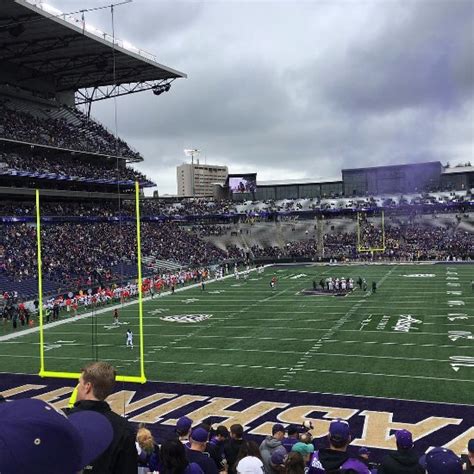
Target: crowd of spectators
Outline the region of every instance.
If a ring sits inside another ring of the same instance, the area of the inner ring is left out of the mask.
[[[302,425],[290,425],[286,427],[279,423],[274,424],[270,434],[259,444],[246,434],[241,424],[213,426],[212,417],[195,424],[189,417],[183,416],[177,420],[173,433],[156,440],[151,431],[142,424],[137,431],[127,419],[112,411],[107,399],[114,391],[116,371],[109,363],[98,361],[84,367],[80,376],[74,406],[65,410],[66,419],[44,401],[32,399],[22,399],[0,404],[0,412],[4,421],[1,431],[4,448],[0,463],[0,468],[4,473],[22,472],[58,474],[65,472],[78,472],[87,466],[87,473],[139,474],[155,473],[164,474],[343,474],[460,474],[473,472],[474,452],[474,440],[470,440],[467,447],[468,455],[459,457],[449,449],[436,447],[423,453],[417,451],[411,432],[405,429],[395,431],[396,448],[375,462],[369,449],[351,447],[352,431],[349,422],[339,419],[332,420],[325,438],[312,438],[312,420],[305,420]],[[34,442],[34,449],[23,449],[17,438],[18,433],[25,433],[24,443]],[[43,438],[49,442],[38,443]]]
[[[95,201],[66,201],[62,202],[58,201],[43,201],[41,203],[41,212],[42,216],[55,217],[53,216],[64,217],[114,217],[120,214],[125,215],[132,215],[130,206],[124,204],[119,208],[119,202]],[[0,216],[11,217],[26,217],[35,215],[35,204],[33,200],[27,201],[18,201],[2,200],[0,203]]]
[[[49,173],[49,179],[61,180],[67,177],[73,181],[87,179],[92,181],[97,180],[128,181],[134,181],[138,180],[141,183],[150,183],[146,176],[139,172],[122,164],[117,170],[116,164],[109,161],[92,158],[91,160],[85,160],[76,156],[67,155],[61,156],[43,156],[40,152],[35,150],[35,152],[7,153],[4,152],[0,153],[0,173],[6,175],[19,171],[44,174]]]
[[[48,110],[44,109],[38,110],[36,116],[29,112],[17,110],[16,105],[7,100],[1,100],[0,105],[0,137],[66,149],[98,153],[129,158],[141,158],[139,154],[131,149],[125,142],[108,131],[105,127],[89,118],[77,109],[63,108],[61,118],[54,118],[48,115]],[[57,114],[60,110],[52,110]]]
[[[413,222],[385,226],[385,250],[371,253],[371,249],[382,249],[382,228],[372,224],[365,226],[358,242],[357,232],[331,231],[324,233],[321,248],[314,237],[290,241],[282,245],[264,246],[256,244],[247,249],[230,242],[223,251],[212,238],[222,235],[224,227],[199,225],[192,228],[171,221],[167,222],[144,222],[141,227],[143,256],[172,261],[185,266],[195,266],[215,264],[228,260],[302,258],[320,259],[325,258],[335,259],[339,261],[372,258],[408,261],[423,260],[446,260],[452,258],[468,259],[473,257],[474,247],[474,234],[452,224],[437,226]],[[62,285],[76,285],[97,271],[107,280],[117,279],[122,264],[136,264],[136,227],[133,222],[61,222],[42,225],[42,248],[43,273],[45,277]],[[36,248],[36,229],[28,223],[2,224],[0,235],[0,273],[11,280],[20,282],[26,279],[37,277]],[[80,214],[101,211],[101,206],[96,209],[84,204],[74,204],[76,213]],[[51,204],[51,212],[62,211],[61,204]]]
[[[192,231],[198,234],[196,235],[209,237],[214,236],[220,236],[224,235],[231,230],[231,226],[213,225],[212,224],[206,225],[200,224],[192,226]]]
[[[59,282],[64,286],[80,284],[98,271],[105,282],[118,278],[117,271],[121,263],[136,263],[136,228],[133,224],[105,223],[91,223],[86,224],[64,223],[42,226],[42,265],[44,277]],[[228,253],[201,239],[194,233],[173,223],[144,223],[141,227],[142,255],[176,262],[183,265],[192,266],[207,265],[224,261],[230,257]],[[0,234],[0,273],[6,275],[9,279],[17,281],[37,277],[36,248],[36,228],[27,224],[3,225]]]
[[[174,202],[158,199],[147,198],[141,200],[141,216],[166,217],[170,218],[175,217],[186,218],[192,216],[204,219],[218,217],[224,224],[223,228],[205,226],[198,229],[202,235],[221,235],[230,230],[229,222],[235,221],[234,217],[239,214],[238,220],[243,223],[251,223],[277,220],[281,221],[296,222],[303,220],[297,215],[278,215],[276,219],[274,215],[265,216],[257,214],[247,206],[230,201],[207,199],[185,199]],[[135,201],[122,199],[119,207],[118,200],[87,202],[68,201],[51,203],[46,201],[42,202],[42,209],[50,215],[61,216],[79,215],[84,216],[115,216],[119,215],[131,216],[135,215]],[[84,162],[78,162],[78,172],[81,177],[90,177],[95,179],[117,177],[117,169],[105,166],[104,164],[91,166]],[[32,213],[34,206],[34,201],[16,201],[2,200],[0,204],[0,215],[9,216],[27,215]],[[445,213],[441,209],[435,213],[405,209],[400,214],[388,212],[385,216],[391,216],[395,220],[399,218],[414,220],[417,216],[431,214],[434,218],[440,213]],[[129,168],[121,168],[120,173],[120,179],[146,181],[146,177],[138,172]],[[61,162],[50,161],[52,172],[60,172]],[[43,167],[41,159],[36,162],[32,159],[32,167],[40,172]],[[456,215],[461,219],[469,214],[469,210],[463,211],[456,208]],[[0,152],[0,165],[2,162],[2,156]],[[58,170],[54,169],[57,163]],[[333,217],[328,215],[326,219]]]
[[[307,257],[312,258],[326,258],[335,259],[339,261],[363,259],[370,257],[407,261],[422,260],[446,260],[450,258],[459,258],[465,260],[474,256],[474,233],[459,228],[455,225],[446,225],[438,227],[431,225],[410,223],[394,226],[385,226],[385,242],[383,238],[382,228],[372,224],[365,226],[358,241],[357,232],[333,231],[326,232],[323,236],[323,253],[319,248],[314,238],[291,241],[282,246],[268,246],[252,245],[251,250],[254,257],[274,259]]]

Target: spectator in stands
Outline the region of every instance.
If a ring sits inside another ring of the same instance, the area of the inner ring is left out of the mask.
[[[208,434],[208,440],[206,444],[204,452],[208,454],[215,463],[218,470],[221,470],[223,466],[223,456],[219,448],[215,443],[211,443],[212,431],[212,423],[210,418],[206,418],[198,427],[205,429]]]
[[[462,459],[464,463],[464,473],[473,474],[474,474],[474,438],[470,440],[469,439],[467,450],[468,448],[468,454],[462,456]]]
[[[294,444],[296,444],[299,440],[300,435],[300,431],[298,427],[296,425],[290,424],[287,428],[287,437],[285,437],[282,441],[282,445],[286,448],[287,452],[291,452],[291,450]]]
[[[258,444],[252,441],[244,441],[241,445],[234,467],[235,471],[239,474],[263,474],[264,470],[263,462],[262,462],[259,449]]]
[[[113,391],[115,385],[116,371],[111,365],[105,362],[98,361],[89,364],[83,368],[77,388],[77,400],[68,416],[84,411],[91,411],[103,414],[110,422],[113,428],[113,441],[105,452],[92,462],[87,472],[101,474],[137,474],[137,453],[135,445],[135,434],[131,424],[124,418],[112,411],[109,405],[105,400]]]
[[[181,443],[186,444],[189,442],[189,436],[191,432],[191,429],[193,421],[189,418],[185,416],[179,418],[176,425],[175,431],[178,438]]]
[[[398,474],[402,473],[411,474],[423,474],[424,470],[419,463],[419,457],[413,448],[414,446],[411,433],[406,430],[398,430],[395,434],[397,450],[384,457],[379,468],[379,474]]]
[[[229,437],[229,431],[226,426],[220,424],[217,428],[213,436],[211,437],[210,442],[211,444],[215,445],[218,450],[220,458],[223,459],[225,458],[224,453],[224,448],[225,444]]]
[[[279,446],[275,449],[274,449],[271,455],[269,465],[269,470],[264,470],[268,474],[284,474],[286,469],[285,462],[288,456],[286,449],[282,446]]]
[[[186,456],[186,448],[178,439],[169,439],[162,444],[160,452],[160,465],[159,470],[160,474],[203,474],[204,472],[198,464],[193,462],[189,462]]]
[[[291,451],[299,453],[302,457],[304,459],[305,465],[309,462],[310,458],[314,451],[314,446],[311,444],[309,444],[301,442],[296,442],[293,446]]]
[[[278,423],[273,425],[272,430],[272,435],[265,438],[262,442],[260,446],[260,451],[263,463],[265,467],[265,471],[269,473],[273,472],[271,465],[271,457],[274,450],[282,445],[283,440],[285,435],[285,428],[280,424]]]
[[[228,469],[228,474],[235,474],[235,465],[238,455],[240,448],[244,441],[243,436],[244,432],[242,424],[235,424],[230,427],[230,438],[224,445],[224,454]]]
[[[141,426],[137,431],[136,440],[136,446],[138,457],[138,467],[145,471],[147,469],[152,472],[159,470],[159,448],[155,441],[151,432],[145,427]]]
[[[208,431],[201,427],[197,427],[192,430],[190,438],[190,446],[185,446],[186,450],[186,457],[189,462],[198,464],[205,474],[217,474],[219,471],[215,463],[210,456],[205,450],[209,435]]]
[[[448,449],[440,447],[435,447],[420,459],[420,463],[426,470],[426,474],[462,474],[463,468],[461,459],[452,451]]]
[[[0,472],[6,474],[26,473],[31,474],[63,474],[67,472],[72,473],[80,471],[105,451],[113,439],[113,430],[111,424],[106,417],[98,413],[88,412],[75,413],[68,418],[46,402],[34,399],[21,399],[0,404]]]
[[[333,470],[353,470],[349,472],[360,474],[371,474],[364,461],[358,458],[351,457],[347,452],[347,448],[351,440],[350,427],[348,422],[343,420],[338,419],[331,422],[329,429],[328,438],[330,447],[315,451],[311,457],[309,464],[308,474],[318,474]]]
[[[304,474],[305,472],[307,462],[302,455],[298,452],[292,451],[288,455],[285,461],[285,474]]]

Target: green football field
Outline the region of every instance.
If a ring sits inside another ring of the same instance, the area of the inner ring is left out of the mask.
[[[471,404],[474,384],[474,293],[470,281],[474,279],[474,265],[427,264],[423,265],[281,266],[267,267],[263,275],[252,272],[247,280],[230,278],[207,284],[205,290],[191,288],[144,302],[145,331],[144,344],[146,377],[153,380],[289,389]],[[138,306],[134,304],[120,308],[120,326],[113,325],[111,308],[107,308],[105,313],[45,329],[45,346],[46,370],[78,372],[85,363],[96,358],[110,361],[122,375],[139,375],[139,343]],[[0,342],[0,372],[37,373],[39,369],[39,333],[31,333]],[[357,289],[346,296],[304,296],[299,291],[313,287],[311,282],[328,276],[366,278],[370,288],[367,292]],[[125,347],[125,334],[127,327],[134,331],[134,350]],[[268,284],[273,274],[279,278],[274,291]],[[377,281],[378,289],[374,295],[370,290],[372,281]],[[97,334],[97,343],[92,344],[94,330]]]

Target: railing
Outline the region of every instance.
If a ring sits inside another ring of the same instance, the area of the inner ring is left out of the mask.
[[[26,0],[28,3],[50,15],[50,18],[59,18],[69,23],[74,26],[86,31],[110,43],[142,57],[157,63],[157,59],[155,55],[137,47],[126,41],[116,38],[109,34],[89,24],[87,24],[81,19],[76,17],[72,14],[64,13],[52,6],[42,2],[41,0]]]

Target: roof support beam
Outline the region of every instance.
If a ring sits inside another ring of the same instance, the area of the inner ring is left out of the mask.
[[[151,81],[146,81],[129,84],[114,85],[102,87],[97,87],[90,89],[82,89],[77,91],[76,96],[76,105],[88,104],[109,98],[122,96],[154,89],[154,88],[168,84],[174,81],[174,79],[169,80]]]
[[[14,43],[10,42],[0,43],[0,59],[8,61],[14,59],[21,63],[28,59],[44,52],[49,52],[62,49],[67,49],[73,42],[78,42],[82,39],[76,35],[69,35],[62,37],[54,37],[37,40]],[[10,55],[3,55],[2,52],[10,52]]]

